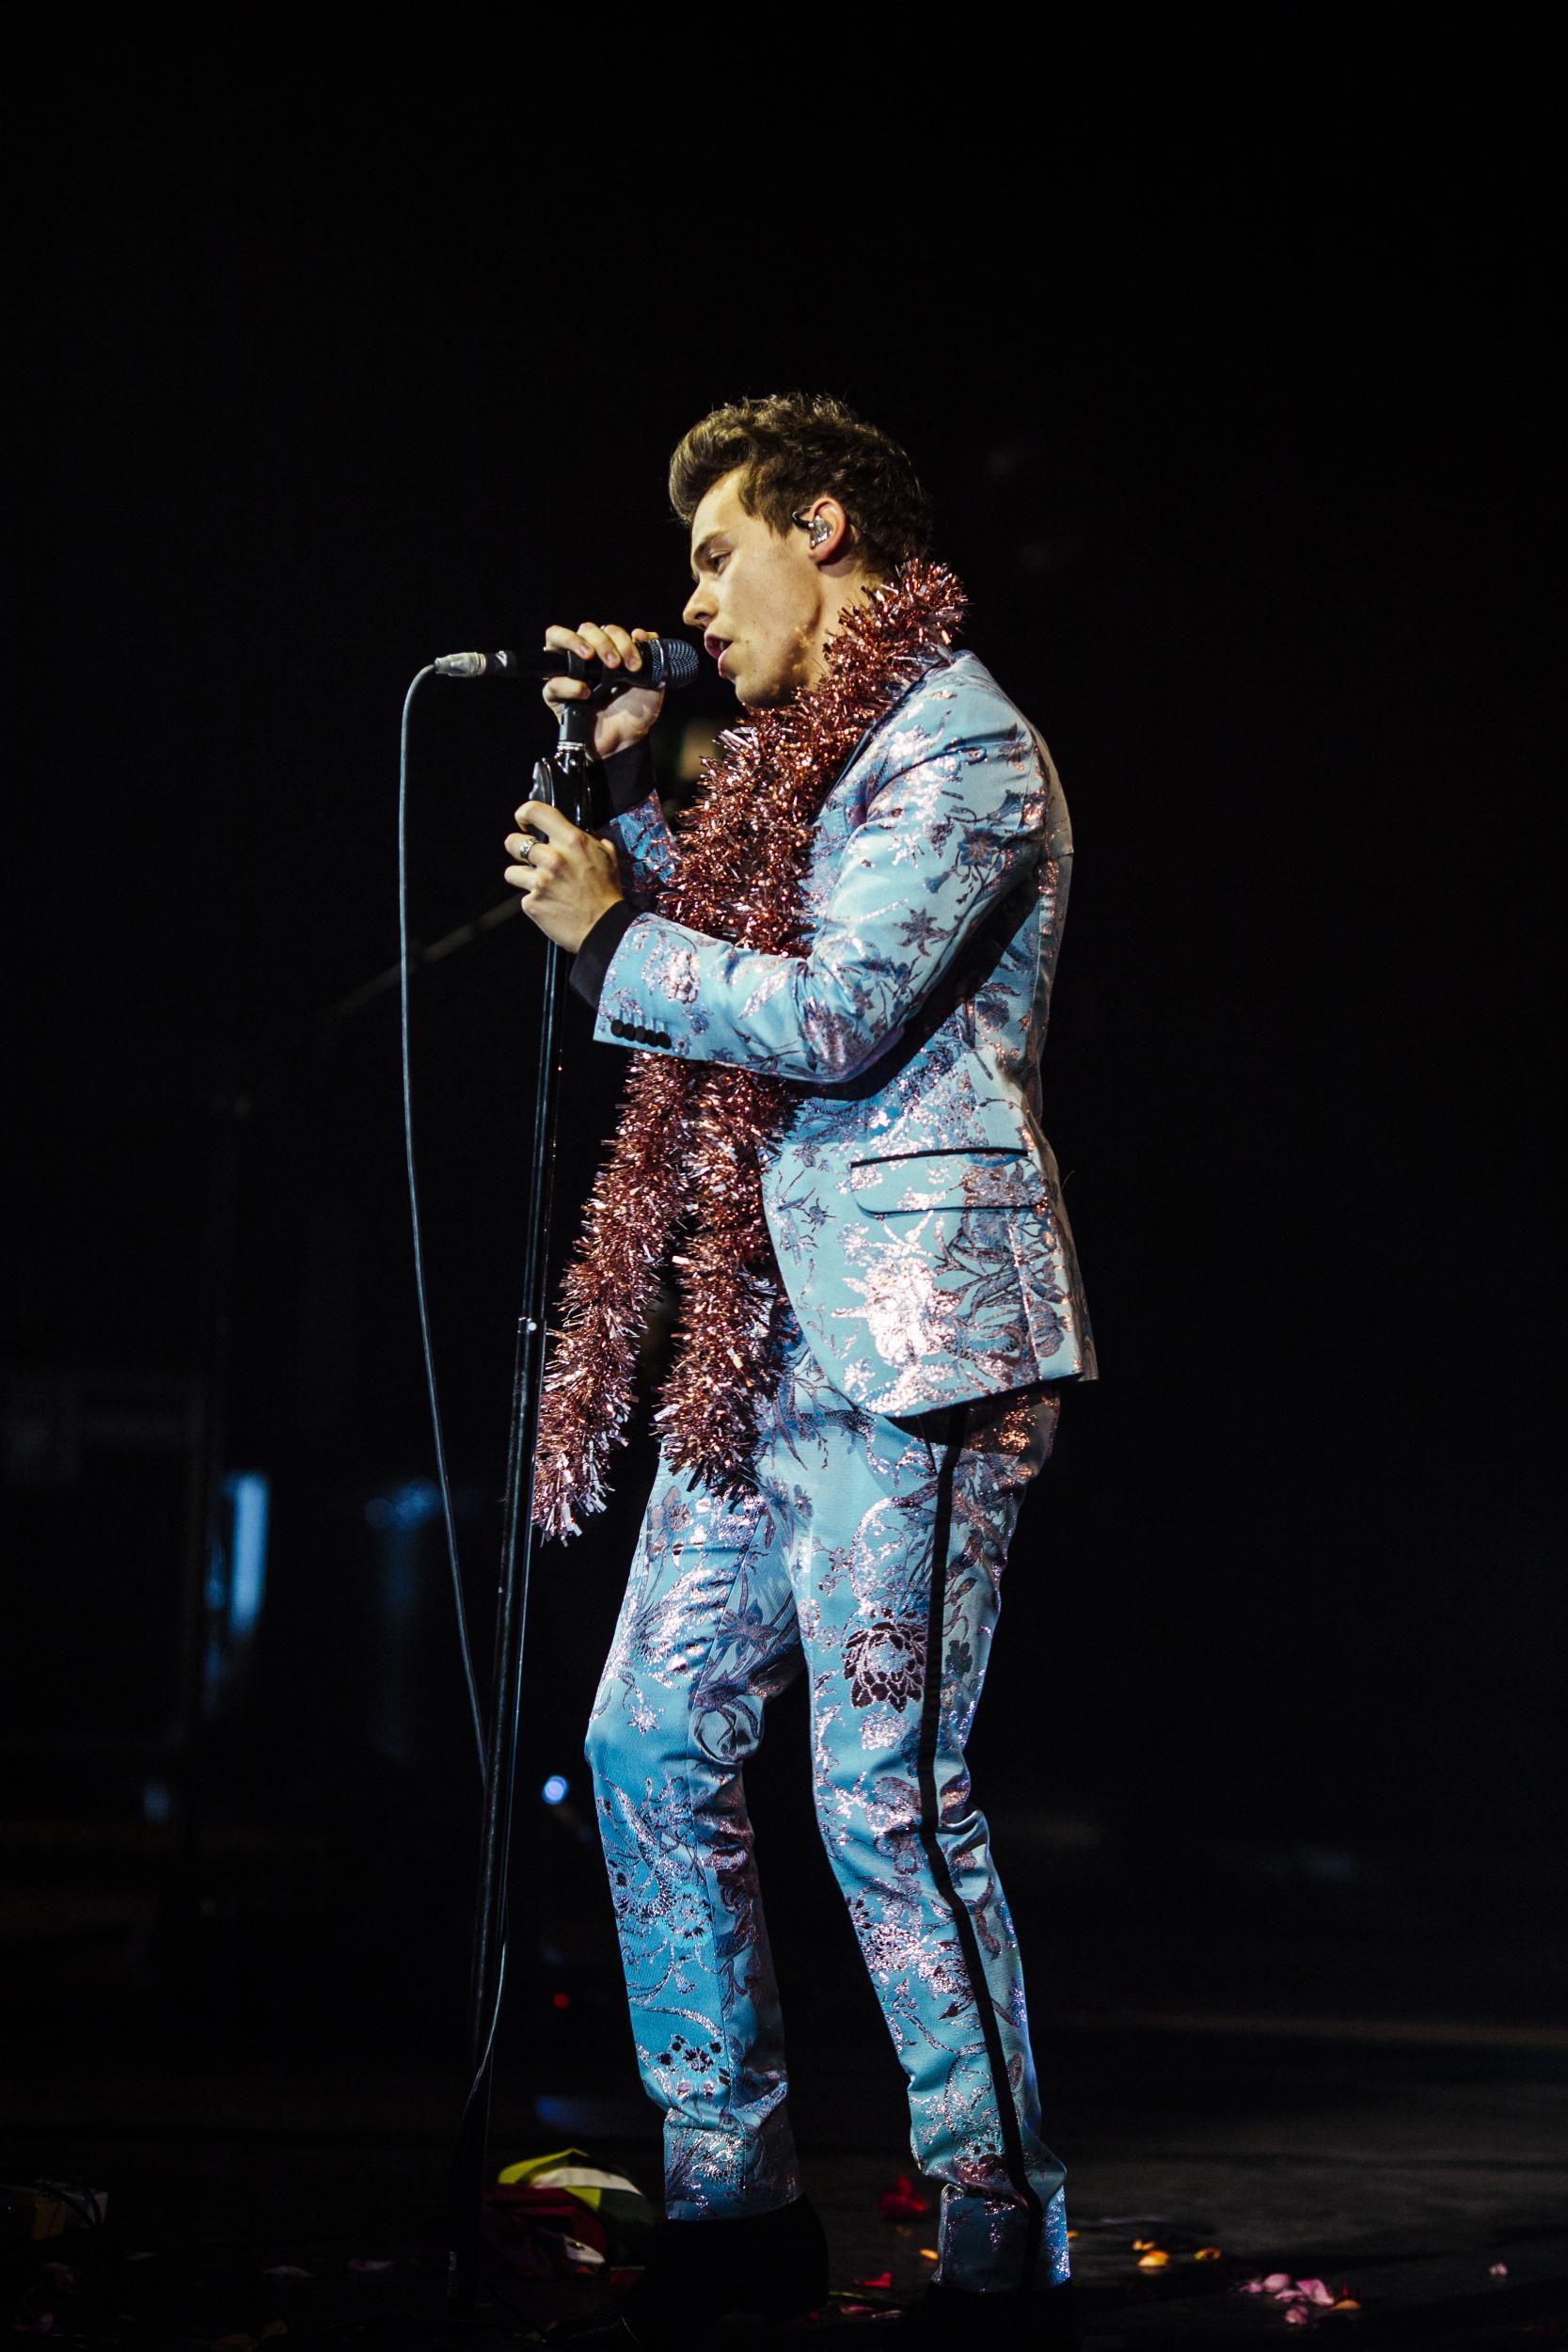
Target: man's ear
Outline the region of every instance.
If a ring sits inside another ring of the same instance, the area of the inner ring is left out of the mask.
[[[849,551],[851,537],[848,518],[841,503],[830,495],[814,500],[793,517],[806,531],[808,551],[814,563],[825,567]]]

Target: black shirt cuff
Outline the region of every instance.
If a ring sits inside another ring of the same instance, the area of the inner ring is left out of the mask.
[[[570,977],[572,990],[584,999],[595,1012],[609,964],[623,937],[640,912],[631,902],[623,899],[607,909],[583,940],[575,959]],[[618,754],[616,759],[628,757],[630,754]]]
[[[657,789],[657,778],[647,738],[642,739],[599,762],[614,816],[626,815],[648,799]]]

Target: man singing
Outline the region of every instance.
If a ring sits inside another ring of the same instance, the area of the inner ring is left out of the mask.
[[[942,2185],[938,2265],[926,2302],[897,2326],[914,2343],[1038,2344],[1069,2341],[1064,2169],[1043,2140],[1018,1948],[964,1762],[1022,1496],[1051,1451],[1064,1381],[1094,1376],[1093,1347],[1053,1157],[1038,1125],[1038,1064],[1068,894],[1072,845],[1064,798],[1046,747],[974,656],[953,650],[964,598],[954,575],[928,560],[929,505],[904,451],[835,400],[788,395],[715,410],[681,440],[669,477],[696,581],[685,612],[748,714],[705,771],[705,793],[675,835],[663,822],[645,741],[662,698],[634,686],[597,712],[593,738],[615,815],[602,840],[539,802],[518,809],[506,876],[539,929],[576,957],[572,984],[596,1009],[595,1035],[635,1053],[613,1153],[594,1190],[550,1359],[536,1469],[535,1513],[559,1534],[601,1502],[606,1457],[620,1437],[652,1285],[668,1258],[682,1279],[678,1354],[657,1414],[662,1454],[587,1740],[643,2082],[664,2115],[667,2219],[657,2258],[626,2309],[578,2341],[684,2347],[726,2309],[801,2313],[827,2296],[824,2237],[797,2174],[779,2010],[740,1777],[772,1694],[807,1674],[817,1821],[909,2085],[915,2162]],[[550,628],[546,642],[635,676],[644,632],[609,624]],[[552,703],[588,691],[558,679]]]

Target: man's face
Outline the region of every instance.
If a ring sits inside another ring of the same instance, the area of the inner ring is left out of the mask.
[[[825,609],[822,575],[811,556],[804,529],[776,532],[761,516],[748,514],[741,501],[736,472],[716,482],[698,506],[691,524],[691,567],[696,585],[682,615],[686,626],[704,629],[705,645],[744,707],[761,709],[783,702],[814,683],[818,670]]]

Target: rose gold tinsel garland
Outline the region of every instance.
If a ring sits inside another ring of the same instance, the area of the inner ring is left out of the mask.
[[[762,1206],[762,1148],[781,1132],[800,1094],[798,1086],[717,1063],[637,1056],[610,1157],[590,1196],[582,1235],[562,1293],[561,1328],[550,1348],[538,1435],[534,1520],[557,1536],[578,1533],[578,1516],[604,1508],[606,1466],[633,1402],[637,1359],[658,1271],[671,1246],[682,1293],[677,1358],[656,1417],[668,1460],[721,1488],[746,1483],[782,1289]],[[706,791],[680,834],[676,871],[656,911],[692,930],[768,954],[802,953],[806,928],[800,898],[816,817],[861,738],[950,644],[965,607],[961,585],[945,567],[913,560],[841,619],[817,689],[721,738],[723,756],[704,766]]]

